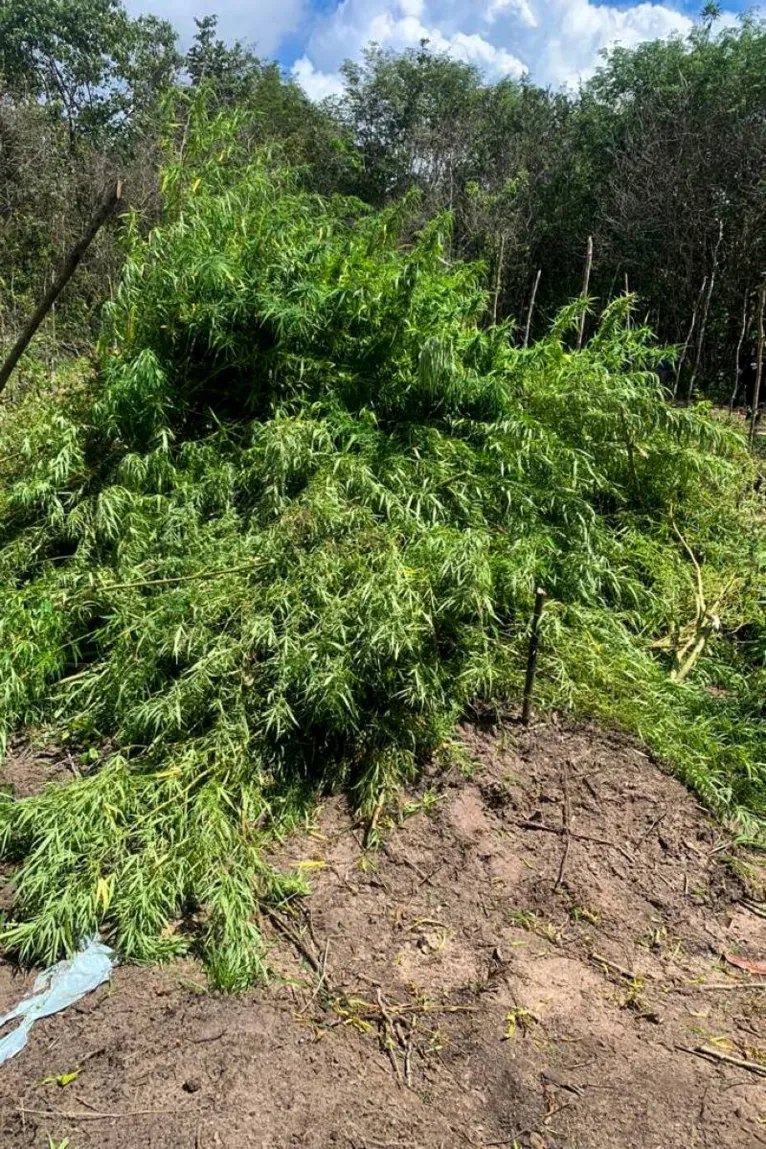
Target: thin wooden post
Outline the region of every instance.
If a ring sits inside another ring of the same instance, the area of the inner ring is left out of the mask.
[[[687,399],[690,403],[693,396],[694,387],[700,364],[709,309],[717,271],[719,250],[723,237],[723,222],[719,220],[719,234],[713,253],[711,273],[701,315],[695,361],[688,389]]]
[[[624,292],[626,297],[630,296],[629,284],[629,280],[627,270],[624,273]],[[627,315],[626,324],[629,331],[631,327],[631,314],[629,309]]]
[[[521,720],[524,726],[529,724],[531,712],[531,705],[536,673],[537,657],[539,645],[539,629],[546,593],[544,589],[538,587],[536,591],[529,643],[526,673]]]
[[[497,261],[494,295],[493,316],[493,324],[497,324],[497,320],[500,294],[502,282],[502,268],[504,256],[505,240],[504,232],[501,236]]]
[[[766,283],[762,283],[759,290],[758,305],[758,340],[756,377],[749,437],[751,447],[754,442],[758,417],[758,413],[763,367],[764,343],[764,310],[766,306]]]
[[[536,275],[530,299],[527,315],[523,346],[525,349],[528,347],[533,313],[537,292],[541,276],[541,269],[538,269]]]
[[[729,411],[734,411],[735,406],[737,399],[737,395],[740,394],[740,359],[742,355],[742,347],[748,328],[749,309],[748,304],[750,297],[750,293],[745,287],[744,300],[742,307],[742,326],[740,330],[740,339],[737,343],[736,358],[734,366],[734,385],[732,388],[732,398],[729,399]]]
[[[115,210],[122,197],[122,185],[119,179],[103,199],[86,230],[71,250],[66,261],[26,325],[11,351],[0,369],[0,393],[4,390],[13,371],[38,329],[77,268],[84,254],[103,225]]]
[[[734,385],[732,388],[732,398],[729,399],[729,411],[734,411],[735,406],[737,399],[737,395],[740,394],[740,359],[742,355],[742,347],[748,328],[749,309],[748,304],[750,297],[750,293],[745,287],[744,300],[742,307],[742,326],[740,330],[740,339],[737,343],[736,358],[734,366]]]
[[[707,286],[707,275],[703,279],[699,295],[693,309],[690,326],[677,364],[673,392],[673,398],[676,399],[678,391],[681,372],[692,337],[696,324],[698,310]]]
[[[585,300],[588,295],[593,256],[593,237],[589,235],[588,240],[586,261],[583,280],[582,296]],[[586,311],[583,307],[578,335],[577,344],[577,351],[581,349],[584,337],[586,318]]]

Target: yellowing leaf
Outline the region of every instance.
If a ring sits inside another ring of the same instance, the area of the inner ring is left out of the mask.
[[[82,1067],[78,1066],[72,1071],[58,1075],[52,1075],[44,1077],[40,1082],[40,1085],[56,1084],[60,1087],[65,1087],[77,1079],[82,1071]]]
[[[110,876],[109,878],[99,878],[96,889],[96,896],[97,904],[101,906],[102,910],[106,912],[112,899],[114,877]]]
[[[56,1079],[59,1086],[64,1087],[76,1080],[79,1076],[81,1071],[81,1067],[77,1067],[75,1070],[61,1075]]]

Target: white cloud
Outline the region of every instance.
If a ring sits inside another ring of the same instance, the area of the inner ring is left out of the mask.
[[[669,4],[644,1],[628,7],[594,3],[590,0],[486,0],[482,5],[473,0],[341,0],[335,8],[316,13],[293,73],[310,94],[338,89],[338,67],[345,58],[358,58],[364,46],[373,40],[389,50],[415,47],[425,38],[437,50],[478,66],[489,79],[521,75],[528,69],[536,81],[557,86],[574,85],[591,75],[598,65],[600,51],[617,43],[629,48],[645,40],[689,32],[691,20]]]
[[[293,67],[293,74],[310,96],[326,87],[330,90],[337,90],[338,67],[345,57],[357,58],[367,43],[375,42],[387,49],[399,50],[416,47],[425,39],[433,49],[478,66],[491,80],[510,75],[519,78],[527,69],[525,63],[510,49],[510,45],[486,38],[486,22],[472,14],[471,0],[397,0],[342,0],[333,11],[318,18],[307,40],[304,54]],[[509,0],[514,4],[528,5],[528,0]]]
[[[196,31],[194,19],[210,15],[218,15],[218,36],[230,42],[238,39],[248,46],[253,46],[259,55],[270,58],[276,55],[287,37],[294,35],[306,22],[311,7],[310,0],[194,0],[193,4],[186,0],[125,0],[126,7],[133,16],[151,14],[169,20],[179,33],[183,48],[188,47]]]
[[[491,23],[502,13],[509,13],[516,17],[523,25],[532,28],[537,27],[538,21],[534,10],[528,0],[492,0],[486,14],[487,20]]]
[[[645,2],[624,8],[592,3],[588,0],[549,0],[548,9],[552,18],[539,31],[536,45],[539,63],[535,71],[539,79],[558,85],[574,85],[592,75],[599,63],[599,52],[619,44],[627,49],[648,40],[689,33],[693,22],[676,9],[663,4]]]
[[[292,76],[300,85],[311,100],[318,101],[341,92],[343,88],[343,79],[340,73],[326,73],[318,71],[307,57],[303,56],[296,61],[292,67]]]

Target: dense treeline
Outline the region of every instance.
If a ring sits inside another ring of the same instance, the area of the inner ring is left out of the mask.
[[[160,140],[170,132],[182,137],[189,94],[203,84],[216,104],[250,113],[252,143],[277,142],[312,190],[351,194],[379,208],[419,188],[423,220],[445,209],[453,213],[451,256],[484,260],[495,319],[514,318],[521,341],[532,288],[541,271],[532,333],[544,331],[551,314],[580,291],[589,236],[594,246],[589,292],[602,303],[629,288],[660,340],[683,348],[679,394],[699,385],[718,398],[728,398],[736,379],[746,398],[755,352],[758,289],[766,263],[766,27],[754,17],[716,33],[710,6],[689,37],[615,50],[578,93],[560,93],[510,78],[488,85],[475,68],[431,51],[428,46],[391,56],[373,45],[362,62],[345,65],[342,95],[316,106],[274,65],[217,38],[215,18],[201,20],[192,48],[182,57],[173,28],[154,17],[129,18],[119,0],[1,0],[0,5],[0,268],[3,332],[8,337],[81,227],[109,174],[120,170],[145,227],[157,221]],[[116,275],[122,258],[114,229],[101,238],[59,316],[58,338],[81,340]]]

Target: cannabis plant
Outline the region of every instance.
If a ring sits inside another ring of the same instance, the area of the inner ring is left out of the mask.
[[[759,834],[766,803],[758,677],[764,618],[756,587],[763,552],[749,458],[740,435],[706,408],[670,406],[654,371],[666,353],[631,316],[629,298],[609,304],[582,350],[574,350],[584,299],[557,315],[546,338],[526,350],[516,346],[509,326],[489,324],[485,269],[447,259],[450,219],[439,217],[413,237],[411,201],[378,213],[351,199],[318,199],[276,155],[247,149],[235,118],[207,119],[199,108],[182,150],[164,169],[164,221],[146,236],[138,219],[127,220],[125,273],[106,312],[96,373],[81,372],[44,394],[27,394],[6,409],[0,430],[0,722],[5,735],[34,726],[86,755],[82,777],[23,800],[0,798],[0,852],[15,864],[13,906],[2,927],[1,943],[24,960],[49,960],[103,928],[127,958],[157,960],[196,947],[220,986],[240,989],[266,971],[258,923],[262,905],[301,893],[302,883],[268,863],[268,847],[308,815],[321,792],[344,789],[363,818],[374,819],[389,795],[415,773],[476,699],[516,704],[534,587],[548,590],[540,684],[542,702],[608,718],[637,733],[713,805]],[[690,640],[694,664],[676,673]],[[703,629],[715,606],[719,627]]]

